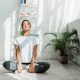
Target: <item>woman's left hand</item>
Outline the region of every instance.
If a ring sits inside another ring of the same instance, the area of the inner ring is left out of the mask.
[[[35,64],[30,64],[29,67],[28,71],[31,73],[34,73],[35,71]]]

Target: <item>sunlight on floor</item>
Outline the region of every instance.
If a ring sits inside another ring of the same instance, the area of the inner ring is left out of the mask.
[[[2,69],[2,65],[0,65],[0,69]]]
[[[21,72],[23,73],[6,73],[7,75],[12,77],[18,80],[38,80],[36,74],[37,73],[30,73],[26,71]]]

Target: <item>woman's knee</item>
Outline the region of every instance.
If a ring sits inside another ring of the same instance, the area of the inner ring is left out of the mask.
[[[47,62],[38,62],[38,64],[46,67],[49,69],[50,68],[50,64]]]
[[[43,73],[47,71],[50,67],[50,64],[46,62],[38,62],[38,64],[35,68],[37,69],[35,69],[37,73]]]

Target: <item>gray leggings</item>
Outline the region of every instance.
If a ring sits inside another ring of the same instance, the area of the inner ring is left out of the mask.
[[[35,72],[38,73],[43,73],[47,71],[50,67],[50,64],[46,62],[36,62],[35,67]],[[17,70],[17,63],[12,61],[6,61],[3,63],[3,67],[8,70],[14,72]],[[23,67],[29,65],[31,63],[22,63]]]

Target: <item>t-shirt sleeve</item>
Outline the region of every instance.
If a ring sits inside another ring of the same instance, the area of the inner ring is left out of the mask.
[[[14,45],[19,45],[18,40],[16,37],[14,40]]]
[[[39,45],[38,40],[38,39],[34,37],[33,39],[33,43],[34,47],[35,45]]]
[[[35,37],[33,40],[34,44],[35,45],[33,46],[38,45],[37,48],[37,58],[36,56],[37,59],[41,57],[41,54],[42,42],[40,39],[41,38]]]

